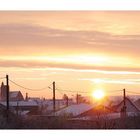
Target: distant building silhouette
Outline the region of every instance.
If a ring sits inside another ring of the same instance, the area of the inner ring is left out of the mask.
[[[28,93],[26,93],[26,95],[25,100],[28,101]]]
[[[1,84],[0,95],[0,99],[3,101],[7,100],[6,99],[6,85],[4,85],[3,81]]]
[[[10,91],[9,94],[9,100],[12,101],[20,101],[24,100],[24,98],[21,92],[19,91]],[[2,82],[1,84],[0,93],[0,100],[2,101],[6,101],[6,90],[7,86],[3,84],[5,83]]]

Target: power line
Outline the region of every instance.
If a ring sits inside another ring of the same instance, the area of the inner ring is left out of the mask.
[[[56,89],[60,94],[64,95],[64,93],[62,93],[62,91],[58,89]]]
[[[73,92],[86,93],[90,93],[87,91],[77,91],[71,90],[67,90],[63,89],[65,90],[58,88],[56,90],[69,92]],[[112,90],[110,91],[105,91],[108,92],[119,92],[123,90]]]
[[[10,79],[9,80],[9,81],[16,85],[17,86],[18,86],[27,90],[35,91],[39,91],[47,89],[47,88],[52,90],[52,87],[51,89],[52,82],[50,85],[43,88],[38,89],[34,89],[26,87],[23,86],[17,83]],[[75,93],[73,92],[80,93],[90,93],[86,91],[82,91],[70,90],[62,89],[60,88],[56,88],[57,91],[59,91],[59,93],[64,94],[61,92],[70,92]],[[132,91],[128,91],[126,92],[140,95],[140,93]],[[111,90],[109,91],[105,91],[108,92],[119,92],[123,90]],[[0,77],[0,79],[3,79],[7,77],[5,77]]]
[[[61,88],[60,87],[55,89],[61,94],[63,95],[65,94],[61,92],[63,92]],[[55,86],[58,87],[58,84]]]
[[[79,93],[77,92],[82,93],[88,93],[90,92],[79,91],[67,90],[62,90],[57,88],[56,90],[68,92],[75,92]]]
[[[63,91],[59,88],[60,89],[56,88],[54,89],[56,90],[62,95],[63,95],[65,94],[61,92]],[[48,88],[52,90],[54,90],[49,86]],[[58,87],[58,86],[57,85],[57,87]]]
[[[48,89],[53,90],[49,85],[48,88]],[[51,83],[51,85],[52,85],[52,84]]]
[[[58,88],[55,89],[58,90],[62,92],[74,92],[79,93],[77,92],[82,93],[88,93],[90,92],[80,91],[73,90],[61,89],[60,87]],[[58,83],[57,86],[58,87]]]
[[[131,91],[126,91],[129,93],[137,94],[140,95],[140,93]]]
[[[119,92],[123,90],[111,90],[109,91],[105,91],[108,92]]]
[[[39,91],[44,90],[51,87],[48,86],[40,89],[33,89],[25,87],[9,79],[9,81],[16,85],[17,86],[18,86],[27,90],[35,91]]]

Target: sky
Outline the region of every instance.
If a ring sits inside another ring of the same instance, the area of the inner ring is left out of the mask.
[[[52,82],[55,81],[57,89],[62,89],[56,91],[56,97],[60,99],[64,93],[71,97],[75,95],[79,90],[86,93],[79,93],[85,96],[89,96],[95,89],[103,89],[107,95],[122,95],[122,92],[114,92],[117,90],[121,90],[125,88],[129,91],[140,92],[140,86],[140,28],[139,24],[140,20],[140,12],[136,11],[39,11],[0,11],[0,77],[4,77],[7,73],[11,80],[25,87],[33,89],[40,89],[48,86],[52,87]],[[31,91],[19,87],[10,82],[10,90],[21,90],[24,96],[27,91],[30,96],[39,97],[52,98],[52,90],[48,88],[41,91]],[[76,92],[65,92],[61,90],[71,90]],[[6,80],[2,78],[0,82],[4,81]]]

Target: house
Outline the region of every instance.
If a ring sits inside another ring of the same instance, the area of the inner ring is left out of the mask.
[[[6,91],[7,87],[8,86],[4,85],[3,81],[1,84],[0,93],[0,100],[2,101],[6,100]]]
[[[24,98],[21,92],[19,91],[10,91],[9,96],[10,101],[20,101],[24,100]]]
[[[11,111],[17,114],[17,113],[21,115],[25,113],[26,111],[26,113],[33,112],[35,113],[33,114],[37,114],[39,111],[39,104],[38,106],[37,102],[33,101],[10,101],[9,103],[9,107]],[[6,101],[1,101],[0,104],[1,105],[6,107],[7,103],[6,105]]]
[[[9,94],[9,100],[12,101],[20,101],[24,100],[24,98],[21,92],[19,91],[10,91]],[[5,86],[3,82],[2,82],[0,90],[0,101],[6,101],[6,96],[7,88],[6,84]]]
[[[140,113],[140,111],[136,105],[127,97],[125,97],[126,111],[127,112],[131,112]],[[122,109],[124,105],[124,101],[122,100],[119,104],[114,106],[113,108],[118,112],[121,112],[121,108]]]
[[[53,100],[51,99],[47,99],[49,100],[43,100],[41,104],[42,112],[44,114],[49,114],[54,111],[52,110],[54,109],[53,106]],[[55,102],[55,110],[57,111],[62,109],[73,104],[73,100],[72,99],[68,99],[68,105],[67,102],[63,99],[56,99]]]
[[[13,112],[11,110],[7,111],[7,110],[6,106],[5,106],[1,104],[0,105],[0,129],[4,129],[2,128],[6,129],[7,127],[7,129],[12,128],[17,128],[20,122],[20,118]]]
[[[117,113],[117,111],[109,107],[105,106],[101,104],[100,104],[96,106],[87,111],[84,112],[79,115],[81,117],[90,116],[91,117],[96,116],[105,115],[113,113]]]
[[[101,118],[111,119],[115,119],[120,118],[122,114],[121,113],[122,109],[124,105],[124,103],[122,100],[120,103],[114,106],[106,106],[103,104],[101,104],[97,103],[93,105],[91,104],[84,104],[84,103],[72,105],[68,107],[66,107],[60,110],[55,112],[55,116],[59,116],[68,115],[73,117],[71,118],[82,120],[80,119],[89,120],[95,120]],[[125,101],[126,105],[126,110],[127,116],[129,116],[140,115],[140,110],[132,103],[130,99],[126,97]]]
[[[75,117],[93,108],[95,106],[93,105],[92,105],[84,103],[79,103],[81,104],[77,104],[71,105],[60,110],[55,112],[55,116],[59,116],[68,115]]]
[[[139,99],[134,102],[134,103],[136,107],[140,110],[140,99]]]

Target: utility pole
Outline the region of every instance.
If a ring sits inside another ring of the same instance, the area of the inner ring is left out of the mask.
[[[76,99],[76,103],[79,104],[79,94],[77,92]]]
[[[123,91],[123,95],[124,93],[123,98],[124,98],[123,100],[124,106],[123,104],[124,114],[125,118],[126,116],[126,92],[124,88]]]
[[[124,108],[126,105],[126,93],[124,88],[123,91],[123,96],[124,100],[123,98],[124,104]]]
[[[127,90],[123,89],[123,106],[121,112],[122,110],[122,121],[123,125],[122,123],[124,129],[125,127],[126,129],[126,116],[127,118],[126,109],[126,91]]]
[[[56,109],[55,106],[55,82],[53,82],[53,107],[54,113]]]
[[[7,107],[7,111],[9,111],[9,78],[7,74],[6,77],[6,97]]]
[[[69,99],[67,95],[66,100],[66,105],[68,108],[69,103]]]
[[[9,78],[7,74],[6,76],[6,104],[7,104],[6,108],[7,112],[6,111],[7,122],[9,122]]]

